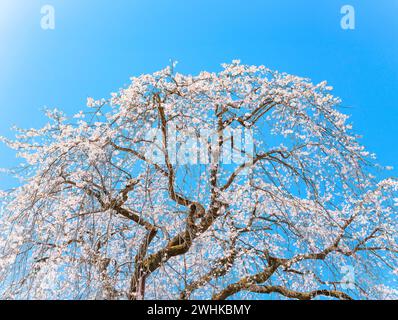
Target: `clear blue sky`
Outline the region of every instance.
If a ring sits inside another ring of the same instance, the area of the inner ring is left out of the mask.
[[[11,136],[10,127],[15,124],[21,127],[38,127],[46,121],[40,110],[46,107],[56,107],[72,113],[82,109],[88,96],[98,98],[105,97],[128,82],[130,76],[156,71],[169,63],[169,59],[179,60],[178,72],[195,73],[201,70],[218,70],[220,63],[237,58],[248,64],[263,64],[270,68],[311,78],[316,82],[326,80],[335,87],[335,94],[342,98],[347,112],[351,114],[356,132],[364,136],[362,141],[370,151],[377,153],[381,164],[397,167],[398,103],[398,0],[322,0],[202,0],[198,1],[176,0],[66,0],[0,0],[0,135]],[[340,28],[340,8],[346,4],[353,5],[356,11],[356,29],[347,31]],[[46,4],[54,5],[56,29],[44,31],[40,27],[41,7]],[[17,163],[14,154],[0,145],[0,167],[9,167]],[[12,180],[0,174],[0,188],[6,188],[13,184]]]

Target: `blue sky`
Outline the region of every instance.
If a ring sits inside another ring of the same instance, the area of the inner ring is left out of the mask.
[[[74,0],[0,0],[0,135],[11,136],[10,126],[15,125],[22,127],[37,127],[45,123],[46,119],[40,111],[45,107],[57,107],[71,114],[83,109],[88,96],[99,98],[107,96],[129,82],[129,76],[155,71],[169,64],[170,59],[179,60],[178,72],[195,73],[201,70],[217,71],[221,63],[238,58],[248,64],[263,64],[270,68],[311,78],[316,82],[327,80],[335,89],[335,94],[342,97],[346,113],[352,114],[355,131],[364,136],[362,142],[371,151],[377,153],[380,164],[398,167],[396,142],[398,127],[398,0],[361,1],[357,0],[246,0],[191,1],[175,0],[86,0],[82,1]],[[340,8],[346,4],[354,6],[356,13],[356,30],[343,30],[340,26]],[[42,5],[54,5],[56,30],[42,30],[40,25]],[[10,167],[17,163],[14,154],[0,145],[0,167]],[[7,188],[16,183],[0,174],[0,188]]]

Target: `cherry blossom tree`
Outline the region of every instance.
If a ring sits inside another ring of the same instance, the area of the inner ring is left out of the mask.
[[[395,280],[397,272],[398,228],[396,216],[398,182],[392,178],[376,180],[383,167],[375,165],[375,156],[367,152],[353,133],[347,116],[339,111],[341,102],[331,94],[332,88],[325,82],[314,85],[310,80],[269,70],[263,66],[248,66],[234,60],[217,73],[203,72],[195,76],[176,73],[173,66],[155,73],[132,78],[130,85],[111,95],[109,99],[88,99],[88,108],[70,119],[59,110],[48,111],[49,123],[41,129],[19,129],[14,140],[2,139],[22,157],[22,164],[12,172],[21,180],[20,187],[1,194],[3,208],[0,218],[0,294],[5,299],[257,299],[277,298],[310,299],[323,297],[335,299],[393,298],[398,296]],[[224,148],[236,156],[234,161],[227,161]],[[212,134],[203,136],[203,130]]]

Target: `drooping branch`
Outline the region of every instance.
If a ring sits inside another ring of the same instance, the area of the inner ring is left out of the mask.
[[[214,262],[215,267],[211,268],[207,273],[196,280],[191,282],[180,294],[180,299],[185,300],[189,299],[192,293],[196,290],[210,282],[211,280],[216,279],[223,276],[229,272],[233,266],[233,264],[237,256],[237,251],[235,247],[236,242],[236,238],[233,237],[230,250],[231,251],[229,255],[225,257],[221,258]]]
[[[280,286],[265,286],[251,285],[244,289],[254,293],[265,294],[278,293],[288,298],[302,300],[309,300],[313,299],[318,296],[323,296],[335,298],[342,300],[354,300],[349,295],[341,291],[335,290],[325,290],[327,289],[320,290],[316,290],[308,292],[302,292],[293,290]]]

